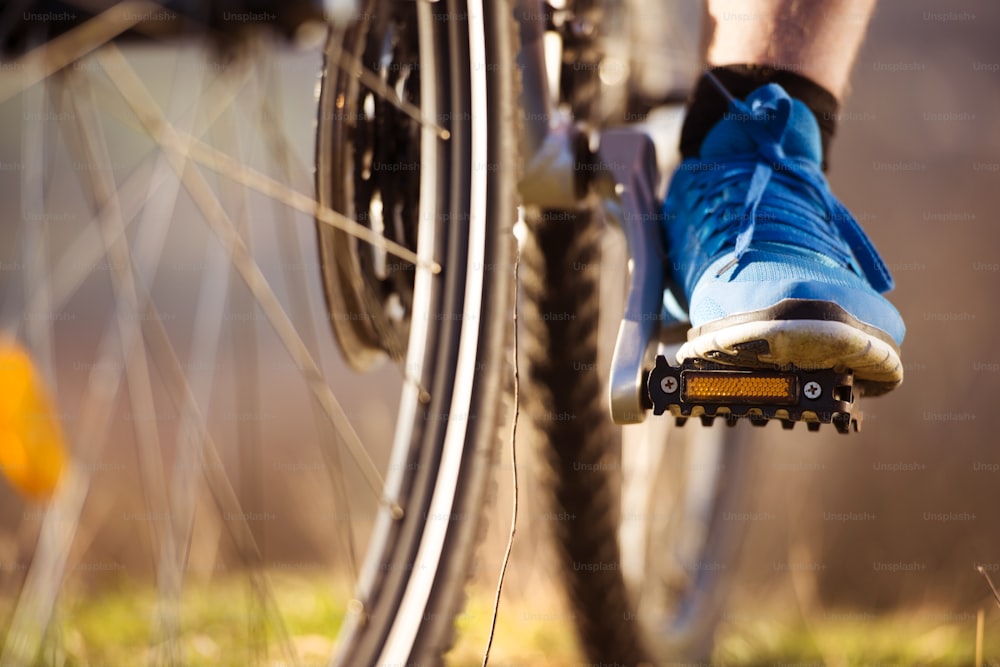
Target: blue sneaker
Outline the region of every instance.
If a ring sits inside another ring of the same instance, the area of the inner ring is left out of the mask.
[[[774,83],[757,89],[744,102],[732,101],[729,112],[704,138],[700,158],[684,159],[673,178],[664,208],[669,260],[672,266],[673,298],[688,311],[691,328],[677,359],[697,358],[739,365],[795,365],[801,368],[853,369],[856,381],[868,396],[887,392],[903,380],[899,349],[905,329],[900,313],[881,294],[894,286],[885,264],[853,216],[832,194],[821,170],[822,152],[818,125],[810,110]]]

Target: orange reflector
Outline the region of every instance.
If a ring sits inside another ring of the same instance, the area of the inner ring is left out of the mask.
[[[0,471],[18,491],[34,500],[47,500],[52,496],[66,465],[66,449],[56,413],[31,359],[27,352],[18,343],[0,338]]]
[[[775,404],[786,404],[795,403],[797,399],[797,384],[794,376],[779,374],[756,374],[688,371],[682,374],[683,384],[683,400],[691,402],[728,403],[740,403],[757,402]]]

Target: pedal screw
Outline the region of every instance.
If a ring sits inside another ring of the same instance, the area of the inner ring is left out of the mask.
[[[803,388],[803,392],[807,398],[815,400],[822,394],[822,386],[817,381],[808,381]]]
[[[678,387],[678,382],[676,378],[672,376],[666,376],[661,380],[660,384],[662,391],[668,394],[671,394],[677,391]]]

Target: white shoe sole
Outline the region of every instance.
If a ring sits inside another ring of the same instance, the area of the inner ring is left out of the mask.
[[[689,339],[677,353],[678,363],[688,358],[698,358],[731,365],[754,365],[754,359],[760,365],[794,366],[805,369],[831,368],[839,371],[852,370],[856,380],[868,395],[883,394],[903,381],[903,369],[896,345],[847,323],[827,320],[790,319],[748,321],[718,327],[700,334],[695,330],[689,331]]]

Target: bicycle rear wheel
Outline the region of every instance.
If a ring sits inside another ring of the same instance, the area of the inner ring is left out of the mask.
[[[497,400],[509,369],[507,338],[514,278],[511,252],[517,166],[513,122],[516,100],[510,20],[503,2],[404,3],[386,1],[370,3],[358,24],[342,35],[332,35],[326,51],[326,71],[320,93],[317,144],[317,190],[319,201],[395,241],[415,245],[444,260],[441,276],[421,281],[410,264],[387,257],[385,252],[324,224],[317,226],[325,293],[335,335],[352,366],[364,370],[384,358],[399,360],[403,353],[425,360],[420,367],[408,362],[403,370],[417,381],[406,396],[411,406],[401,409],[395,449],[400,453],[421,451],[421,466],[391,480],[412,508],[400,522],[384,511],[364,578],[365,621],[351,627],[342,657],[345,664],[366,664],[368,654],[390,662],[441,654],[449,645],[486,500],[500,408]],[[436,331],[427,328],[427,313],[441,314]],[[359,78],[347,60],[378,76]],[[429,405],[421,405],[420,387],[432,387]],[[412,414],[420,409],[433,418],[413,421]],[[410,106],[393,104],[394,93]]]
[[[220,570],[244,571],[251,582],[244,636],[213,664],[298,663],[303,650],[283,619],[281,581],[325,563],[344,598],[323,627],[337,664],[437,663],[449,644],[480,526],[506,406],[516,169],[512,33],[503,2],[369,3],[360,17],[328,42],[319,97],[316,185],[319,206],[305,194],[310,177],[285,132],[284,83],[270,62],[274,44],[255,41],[246,60],[222,60],[206,51],[204,64],[165,76],[143,67],[163,53],[139,49],[127,58],[110,45],[6,104],[24,119],[21,156],[1,161],[25,165],[12,197],[25,213],[17,224],[3,226],[3,274],[2,332],[31,351],[68,427],[72,463],[46,513],[25,512],[24,544],[26,571],[4,582],[11,613],[3,663],[30,664],[41,655],[76,655],[63,641],[80,577],[102,553],[131,586],[153,584],[158,595],[151,607],[137,600],[130,615],[150,618],[146,644],[118,660],[176,664],[197,662],[207,629],[187,625],[185,601]],[[346,245],[363,267],[349,278],[374,279],[368,299],[338,310],[328,276],[338,258],[328,253],[330,243]],[[341,338],[347,363],[336,357],[321,313],[332,323],[377,322],[371,356],[359,366],[350,342]],[[362,196],[337,199],[343,191],[361,190],[379,170],[391,176]],[[124,507],[130,535],[124,542],[107,507]],[[116,117],[142,136],[136,141],[108,129]],[[295,233],[316,214],[318,244]],[[282,544],[305,531],[305,545]],[[190,47],[175,55],[184,61],[199,51]],[[102,653],[83,642],[88,661]],[[134,446],[133,458],[124,457],[122,441]],[[385,216],[374,223],[377,200]]]

